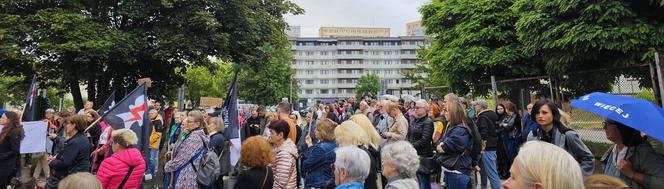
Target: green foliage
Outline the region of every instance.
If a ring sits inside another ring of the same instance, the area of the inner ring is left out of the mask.
[[[7,102],[11,105],[16,106],[22,106],[25,100],[25,96],[27,91],[27,87],[28,87],[30,83],[25,83],[25,77],[21,76],[0,76],[0,91],[4,91],[0,93],[0,102]]]
[[[225,98],[230,83],[224,80],[231,74],[231,66],[227,63],[223,63],[220,61],[216,61],[212,69],[199,66],[187,66],[183,74],[182,74],[186,81],[185,84],[185,97],[189,98],[196,103],[200,100],[200,97],[210,97]]]
[[[280,49],[288,49],[288,42],[284,32],[286,25],[282,15],[287,13],[300,14],[303,10],[288,0],[238,0],[220,1],[131,0],[127,1],[23,1],[7,2],[0,5],[0,67],[8,68],[0,73],[6,75],[31,75],[36,72],[45,87],[52,86],[63,89],[70,89],[78,106],[82,106],[82,96],[79,91],[79,84],[86,84],[89,99],[101,103],[112,90],[123,91],[135,87],[137,78],[150,77],[153,81],[153,87],[149,89],[149,94],[154,98],[167,98],[175,96],[175,89],[185,82],[185,77],[177,72],[190,66],[209,68],[216,66],[207,59],[212,56],[231,62],[241,64],[252,71],[259,71],[268,64],[271,53],[256,47],[270,46]]]
[[[650,101],[651,102],[657,104],[655,96],[653,90],[647,89],[649,90],[645,90],[638,93],[633,97],[638,98],[639,98]]]
[[[365,96],[374,97],[378,96],[377,95],[381,85],[379,76],[375,74],[365,74],[360,77],[357,82],[356,87],[356,98],[359,99],[364,99]]]
[[[425,73],[439,83],[447,83],[454,91],[464,94],[470,91],[476,95],[486,94],[490,88],[489,77],[494,74],[498,80],[504,79],[550,75],[568,98],[595,91],[607,91],[619,75],[640,79],[641,87],[651,87],[647,71],[637,71],[626,69],[608,71],[603,73],[567,74],[573,72],[603,68],[620,67],[651,62],[655,51],[661,51],[664,43],[664,6],[661,1],[620,1],[602,0],[598,1],[578,0],[567,1],[557,0],[436,0],[421,7],[422,21],[428,34],[434,37],[432,46],[417,53],[426,63]],[[511,89],[525,89],[541,94],[549,94],[547,87],[536,80],[500,84],[498,90],[502,97],[518,97],[518,92]]]
[[[284,97],[289,97],[290,91],[292,86],[292,99],[298,99],[297,95],[298,87],[295,78],[295,73],[290,64],[292,60],[292,52],[286,48],[277,48],[270,46],[266,46],[257,49],[266,52],[271,55],[267,60],[266,64],[258,70],[248,69],[241,68],[238,78],[238,96],[242,99],[248,100],[255,104],[268,105],[277,104]],[[228,81],[233,78],[228,77]]]
[[[543,71],[524,59],[520,51],[521,44],[517,39],[514,23],[518,20],[517,15],[510,10],[513,0],[442,0],[433,2],[420,8],[423,25],[427,28],[426,32],[430,35],[435,36],[432,46],[418,53],[421,58],[425,60],[428,77],[433,77],[437,83],[447,83],[453,90],[464,94],[472,91],[478,95],[485,95],[491,85],[486,85],[490,80],[490,76],[494,75],[499,78],[525,76],[525,75],[542,73]]]

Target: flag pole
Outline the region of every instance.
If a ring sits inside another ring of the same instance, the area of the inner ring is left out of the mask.
[[[22,118],[25,112],[27,106],[27,102],[26,104],[25,102],[22,109],[18,120],[21,121],[22,121]]]
[[[97,124],[102,120],[103,116],[101,116],[97,119],[87,127],[84,131],[84,133],[88,131],[90,129],[95,125]]]

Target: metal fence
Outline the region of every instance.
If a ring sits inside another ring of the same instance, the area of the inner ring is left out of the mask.
[[[608,68],[585,71],[562,73],[544,76],[521,78],[495,78],[495,80],[477,84],[483,86],[478,88],[490,88],[495,87],[497,93],[489,92],[487,96],[464,95],[468,99],[486,99],[493,102],[495,95],[497,103],[512,102],[518,107],[520,115],[524,115],[528,104],[539,99],[550,99],[557,103],[570,117],[568,126],[574,129],[579,133],[583,140],[598,143],[609,143],[602,128],[603,118],[592,113],[573,108],[569,105],[570,101],[589,93],[596,92],[602,92],[644,98],[655,102],[655,95],[652,86],[657,86],[653,68],[647,64],[624,67]],[[423,88],[426,96],[440,96],[455,91],[445,86]]]

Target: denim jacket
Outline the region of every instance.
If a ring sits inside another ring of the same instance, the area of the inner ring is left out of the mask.
[[[302,171],[305,176],[305,187],[323,187],[333,176],[333,172],[331,168],[331,164],[335,163],[336,155],[334,150],[338,145],[333,141],[322,141],[307,149],[307,158],[303,161],[302,166]]]

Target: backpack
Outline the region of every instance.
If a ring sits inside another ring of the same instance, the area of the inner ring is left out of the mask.
[[[223,150],[218,156],[214,150],[209,148],[207,143],[203,142],[203,152],[200,159],[201,162],[198,167],[193,164],[193,161],[189,161],[197,176],[197,182],[203,185],[207,186],[217,180],[220,175],[221,171],[221,167],[220,158]],[[201,137],[201,142],[203,140]]]

